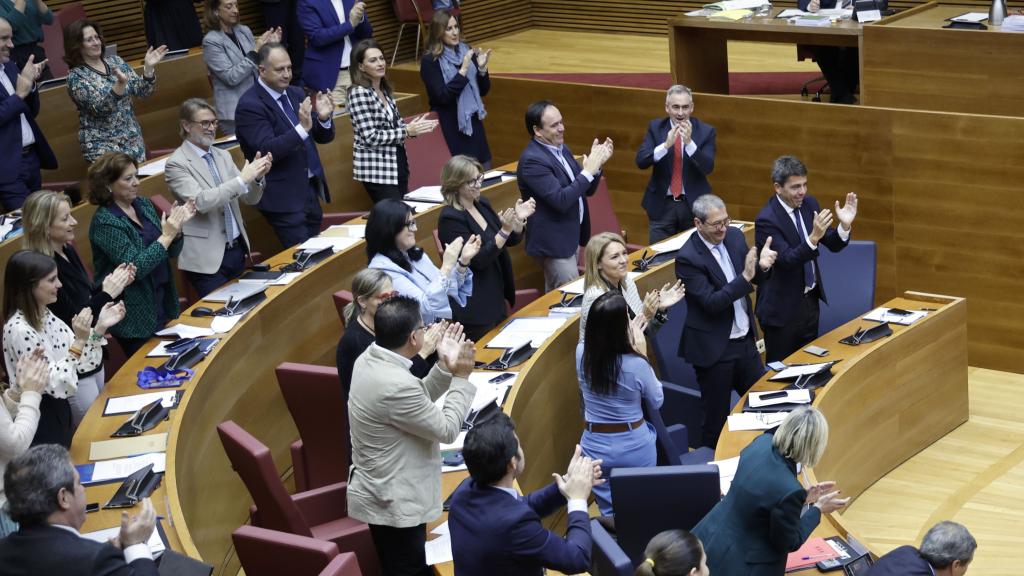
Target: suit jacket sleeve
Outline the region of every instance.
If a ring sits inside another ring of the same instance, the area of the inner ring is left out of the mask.
[[[130,564],[126,563],[122,551],[111,545],[103,545],[94,560],[94,566],[90,573],[96,576],[157,576],[158,572],[155,562],[150,559],[137,559]]]
[[[716,149],[716,131],[714,127],[706,124],[701,125],[707,127],[709,131],[707,139],[697,145],[697,149],[690,158],[704,176],[710,175],[714,168]]]
[[[171,249],[166,250],[159,242],[153,242],[140,250],[129,238],[126,232],[113,217],[101,219],[95,218],[90,227],[90,238],[95,248],[101,249],[114,264],[131,263],[136,266],[136,278],[141,279],[151,273],[157,266],[166,262],[170,256]]]
[[[743,297],[753,291],[753,286],[743,278],[742,274],[737,274],[733,280],[720,289],[716,289],[709,277],[706,269],[684,257],[679,257],[676,261],[676,274],[685,284],[687,302],[698,305],[710,314],[715,315],[720,313],[731,307],[734,301]]]
[[[195,200],[196,210],[201,213],[206,213],[212,210],[219,209],[246,190],[242,189],[236,179],[237,174],[232,174],[219,186],[204,189],[200,184],[189,172],[187,167],[179,160],[173,157],[165,164],[165,177],[168,187],[174,195],[182,201]]]
[[[294,129],[290,129],[279,135],[275,134],[274,127],[275,119],[272,115],[278,112],[262,105],[262,100],[247,98],[244,94],[236,110],[236,131],[240,140],[249,144],[252,149],[272,153],[275,163],[293,154],[305,154],[305,146],[302,139]],[[314,119],[314,125],[319,124]],[[256,89],[263,89],[257,85]]]
[[[343,2],[343,8],[346,12],[345,22],[335,26],[324,26],[310,0],[300,0],[297,7],[297,18],[310,44],[316,47],[322,47],[342,41],[345,37],[357,32],[362,37],[372,37],[372,28],[365,13],[362,22],[356,26],[352,26],[349,20],[349,13],[352,7]],[[331,10],[335,9],[330,5]]]
[[[372,90],[355,88],[349,91],[349,98],[346,104],[349,110],[354,132],[371,147],[401,144],[406,140],[406,132],[403,121],[400,127],[392,128],[378,125],[374,117],[379,102]]]
[[[491,85],[489,73],[481,72],[479,70],[479,65],[477,62],[478,58],[474,55],[474,62],[477,66],[478,73],[477,74],[477,80],[479,92],[481,97],[486,96],[489,92]]]
[[[327,120],[328,127],[325,127],[323,122],[320,121],[315,108],[312,111],[313,119],[312,128],[312,137],[314,141],[319,144],[325,144],[333,141],[335,134],[335,125],[332,117]]]
[[[508,536],[512,544],[511,548],[520,556],[536,560],[546,568],[554,569],[567,574],[576,574],[589,570],[592,545],[588,515],[580,510],[569,514],[567,533],[564,539],[547,529],[536,519],[528,518],[514,526]]]
[[[526,187],[532,192],[532,196],[536,198],[538,203],[546,204],[551,210],[558,212],[566,212],[576,208],[579,199],[584,195],[591,196],[596,189],[600,176],[595,174],[593,183],[578,173],[573,181],[564,187],[550,165],[534,155],[530,155],[520,160],[519,173]],[[554,169],[563,170],[559,165]],[[543,154],[550,154],[544,149]],[[556,162],[552,157],[552,162]]]
[[[778,255],[773,268],[786,269],[802,268],[804,263],[812,259],[817,255],[817,251],[811,248],[806,241],[801,241],[794,245],[789,242],[774,218],[759,215],[755,223],[755,242],[759,250],[764,246],[768,236],[772,237],[772,249],[777,251]]]
[[[391,423],[398,428],[411,434],[431,440],[446,443],[453,442],[458,436],[475,394],[475,386],[465,379],[448,375],[439,366],[435,366],[423,381],[423,387],[412,385],[399,386],[389,400]],[[434,401],[444,387],[448,387],[448,392],[442,409],[435,406]],[[451,385],[447,386],[446,381],[450,379]]]
[[[225,43],[231,41],[221,36],[208,35],[203,40],[203,56],[210,73],[226,85],[233,87],[253,78],[257,67],[249,58],[243,57],[237,60],[233,60]]]
[[[533,492],[525,496],[526,504],[541,518],[547,517],[566,505],[567,501],[558,489],[557,484],[553,482],[547,486],[539,490]]]
[[[654,150],[658,144],[663,142],[664,138],[659,139],[656,133],[657,122],[652,122],[649,126],[640,147],[637,152],[635,160],[637,167],[641,169],[645,169],[651,167],[654,163]]]
[[[801,488],[787,495],[779,501],[771,511],[769,523],[769,539],[774,547],[781,552],[787,553],[795,551],[803,544],[820,521],[821,516],[819,507],[812,506],[801,516],[801,512],[806,498],[806,491]]]

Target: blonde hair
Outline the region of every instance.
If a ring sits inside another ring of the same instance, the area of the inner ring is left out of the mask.
[[[458,202],[458,193],[462,186],[475,180],[478,176],[472,176],[475,170],[481,176],[484,172],[484,168],[476,159],[465,155],[456,155],[449,159],[442,169],[441,174],[441,190],[445,205],[461,208]]]
[[[800,407],[793,411],[786,417],[773,437],[773,446],[784,456],[807,467],[813,467],[819,462],[826,448],[828,441],[828,425],[824,415],[815,407]]]
[[[627,242],[619,235],[611,232],[602,232],[591,237],[586,246],[585,251],[585,261],[584,290],[588,290],[592,287],[604,287],[605,282],[600,275],[600,262],[603,257],[608,246],[613,243],[617,243],[625,247]]]
[[[55,256],[50,236],[49,230],[55,219],[61,203],[67,203],[70,209],[72,203],[68,196],[61,192],[46,190],[40,190],[30,194],[25,200],[22,210],[22,219],[24,231],[23,242],[23,247],[51,257]]]
[[[352,282],[352,291],[353,300],[344,308],[344,313],[347,323],[354,322],[359,315],[363,312],[363,307],[358,303],[359,298],[368,298],[380,292],[386,284],[391,282],[390,278],[387,273],[379,269],[375,269],[368,268],[362,270],[355,275]]]

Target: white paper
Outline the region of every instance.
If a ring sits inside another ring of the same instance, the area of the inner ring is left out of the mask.
[[[741,457],[737,456],[729,459],[709,462],[718,466],[720,478],[720,488],[723,495],[727,494],[737,470],[740,458]]]
[[[817,363],[802,365],[789,366],[785,369],[768,378],[771,381],[783,380],[818,373],[826,366],[832,365],[834,362],[826,362],[824,363]]]
[[[537,348],[565,323],[568,317],[533,317],[515,318],[507,325],[487,344],[485,348],[514,348],[525,341],[530,341],[533,347]]]
[[[689,239],[690,235],[694,233],[695,229],[691,229],[687,231],[650,246],[649,249],[656,253],[674,252],[679,250],[685,243]]]
[[[799,26],[820,27],[824,27],[831,26],[832,22],[829,18],[811,18],[809,17],[800,16],[789,19],[790,24]]]
[[[821,9],[816,13],[823,16],[835,17],[838,18],[848,17],[852,16],[852,8],[848,9],[836,8],[832,8],[830,9]]]
[[[501,182],[506,182],[514,180],[517,178],[515,174],[503,174],[501,178]]]
[[[728,428],[730,432],[741,431],[749,431],[766,430],[779,426],[788,414],[788,412],[742,412],[728,415]]]
[[[490,383],[489,380],[507,372],[488,372],[472,372],[468,379],[476,388],[475,396],[471,404],[471,410],[480,410],[489,403],[502,402],[505,398],[508,390],[516,380],[516,378],[510,378],[498,383]],[[448,394],[447,390],[434,402],[440,410],[444,405]],[[519,373],[513,372],[517,377]],[[443,451],[445,445],[441,444]]]
[[[507,173],[502,170],[493,170],[485,173],[483,176],[485,180],[505,175]]]
[[[170,336],[174,335],[180,338],[191,338],[212,336],[216,332],[210,328],[193,326],[188,324],[179,323],[156,332],[156,336]]]
[[[120,525],[110,528],[81,534],[82,537],[101,543],[107,543],[113,538],[118,536],[120,532]],[[159,535],[158,531],[155,527],[147,543],[150,550],[154,557],[157,557],[163,553],[166,548]]]
[[[140,178],[142,177],[158,175],[164,172],[166,163],[169,159],[169,155],[146,163],[138,168],[137,174]]]
[[[149,357],[170,357],[174,354],[166,349],[166,346],[173,343],[173,341],[160,341],[158,345],[153,348],[146,356]]]
[[[257,283],[266,286],[283,286],[288,284],[301,275],[301,272],[288,272],[280,275],[278,278],[269,280],[239,278],[239,282]]]
[[[684,16],[697,17],[707,17],[719,11],[714,9],[704,8],[701,9],[685,13]]]
[[[788,403],[810,403],[811,399],[809,389],[796,389],[794,390],[751,392],[749,395],[749,401],[752,408]],[[778,392],[786,392],[785,396],[781,396],[776,398],[762,399],[763,396],[776,393]]]
[[[561,292],[569,294],[584,294],[584,278],[581,277],[559,288]],[[635,280],[640,274],[641,272],[631,271],[627,273],[630,279]]]
[[[440,185],[433,185],[431,186],[423,186],[406,194],[404,198],[409,200],[436,203],[441,203],[444,201]]]
[[[1024,16],[1018,15],[1010,15],[1003,20],[1003,24],[999,27],[1001,31],[1019,32],[1024,30]]]
[[[327,248],[331,248],[335,253],[359,243],[360,239],[352,237],[338,237],[318,236],[308,239],[297,247],[301,250],[318,251]]]
[[[407,200],[402,201],[411,208],[412,208],[415,214],[419,214],[434,208],[438,205],[434,204]]]
[[[882,16],[880,10],[873,10],[861,11],[857,12],[857,21],[861,23],[868,23],[877,21],[881,20]]]
[[[203,301],[212,302],[227,302],[232,298],[236,301],[242,300],[248,297],[258,293],[265,289],[265,285],[248,282],[237,282],[222,287],[207,295],[202,298]]]
[[[166,391],[154,392],[121,397],[113,397],[108,400],[103,412],[103,416],[123,414],[132,414],[141,408],[159,399],[162,400],[162,405],[166,407],[173,407],[177,393],[174,389]]]
[[[228,316],[214,316],[211,325],[211,329],[217,334],[222,334],[227,332],[234,328],[243,317],[245,315],[239,314],[238,315]]]
[[[468,469],[468,468],[464,463],[458,466],[447,466],[443,465],[441,470],[442,474],[453,472],[464,471]]]
[[[721,1],[705,5],[705,8],[717,8],[723,11],[738,9],[755,9],[765,4],[771,3],[766,0],[721,0]]]
[[[805,14],[805,12],[801,10],[792,8],[788,8],[781,11],[776,17],[783,19],[790,18],[796,16],[801,16]]]
[[[988,13],[984,12],[968,12],[949,19],[952,21],[959,22],[981,22],[988,19]]]
[[[453,561],[450,534],[446,533],[436,538],[425,543],[425,550],[426,562],[429,566]]]
[[[344,224],[342,225],[334,225],[329,227],[326,231],[335,230],[341,230],[347,237],[358,238],[365,238],[366,225],[360,225]]]
[[[927,315],[927,311],[913,311],[908,315],[897,315],[888,313],[889,308],[885,307],[880,307],[868,313],[862,319],[880,322],[888,322],[892,324],[896,324],[908,326]]]
[[[101,461],[95,463],[90,483],[97,483],[115,480],[123,479],[151,464],[154,464],[153,473],[165,472],[166,460],[166,452],[139,455],[134,457]]]
[[[450,532],[449,528],[448,521],[446,521],[434,528],[430,533],[433,534],[440,535],[449,534]]]

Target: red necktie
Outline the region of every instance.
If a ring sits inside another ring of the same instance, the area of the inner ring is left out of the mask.
[[[683,192],[683,173],[681,153],[683,148],[682,138],[679,134],[672,148],[673,160],[673,164],[670,185],[670,190],[674,199],[678,200],[681,196]]]

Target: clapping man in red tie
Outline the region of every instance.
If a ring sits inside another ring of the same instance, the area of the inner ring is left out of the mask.
[[[693,227],[692,204],[698,197],[712,191],[707,178],[713,170],[716,150],[716,132],[714,128],[692,116],[694,106],[691,89],[681,85],[674,85],[667,90],[665,108],[668,117],[651,121],[643,142],[636,155],[636,165],[642,169],[654,167],[641,204],[649,216],[649,242],[654,243]]]

